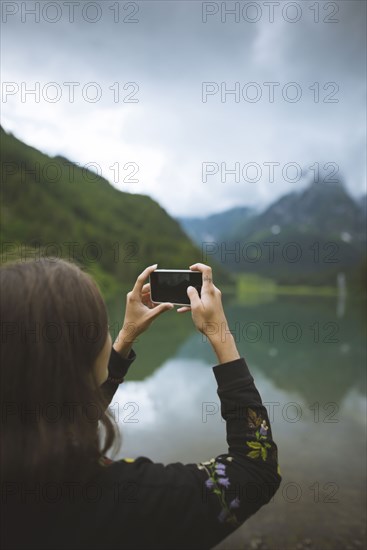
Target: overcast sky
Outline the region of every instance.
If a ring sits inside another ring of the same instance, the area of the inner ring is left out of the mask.
[[[60,154],[84,166],[89,163],[121,190],[147,194],[158,201],[171,215],[200,216],[222,211],[233,206],[249,205],[261,208],[286,192],[301,188],[318,175],[321,184],[325,179],[342,179],[356,198],[365,193],[366,103],[366,4],[363,0],[330,2],[307,2],[203,2],[192,1],[95,2],[2,2],[2,125],[19,138],[51,155]],[[26,92],[39,86],[39,97]]]

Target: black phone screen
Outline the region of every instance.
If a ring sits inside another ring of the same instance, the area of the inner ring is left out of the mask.
[[[181,304],[190,305],[190,301],[187,295],[187,290],[188,286],[192,286],[197,289],[200,297],[202,282],[202,273],[193,271],[156,270],[150,274],[151,298],[153,302],[171,302],[175,304]]]

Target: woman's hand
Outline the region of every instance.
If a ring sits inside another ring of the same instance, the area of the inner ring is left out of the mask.
[[[221,291],[213,284],[212,271],[211,267],[201,263],[190,265],[190,270],[201,271],[203,280],[200,298],[197,290],[193,287],[188,287],[187,292],[190,302],[190,307],[184,306],[177,310],[178,313],[183,313],[187,311],[191,311],[193,321],[197,329],[208,337],[218,358],[221,363],[234,360],[240,357],[235,344],[232,334],[230,333],[226,317],[223,309],[221,297]]]
[[[150,273],[156,269],[157,263],[146,268],[138,277],[132,290],[127,293],[125,316],[123,325],[113,346],[115,350],[125,357],[129,355],[132,345],[138,336],[148,328],[154,319],[164,312],[174,308],[173,303],[154,304],[150,298],[150,284],[144,284]]]

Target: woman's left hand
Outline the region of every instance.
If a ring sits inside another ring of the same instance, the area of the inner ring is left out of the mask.
[[[132,290],[127,293],[125,317],[123,325],[113,346],[115,350],[123,356],[127,357],[133,344],[139,335],[148,329],[153,320],[166,311],[173,309],[174,305],[170,302],[159,304],[154,304],[150,298],[150,284],[144,284],[144,282],[153,271],[157,268],[157,263],[146,268],[138,277]]]

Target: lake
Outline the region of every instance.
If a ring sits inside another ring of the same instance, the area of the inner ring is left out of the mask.
[[[362,548],[365,544],[366,430],[366,370],[365,339],[366,331],[365,302],[351,297],[332,298],[292,297],[269,295],[242,305],[226,301],[224,305],[229,325],[235,337],[240,354],[245,357],[258,389],[269,411],[274,437],[279,449],[279,462],[283,478],[282,484],[273,500],[218,546],[218,550],[257,549],[306,549],[329,550]],[[217,363],[209,343],[193,327],[190,312],[180,316],[175,310],[163,314],[135,344],[137,358],[111,404],[122,434],[122,446],[115,458],[145,456],[165,464],[178,461],[186,463],[207,460],[227,451],[224,423],[220,416],[216,382],[211,367]],[[109,309],[112,330],[121,323],[125,298],[120,296]]]

